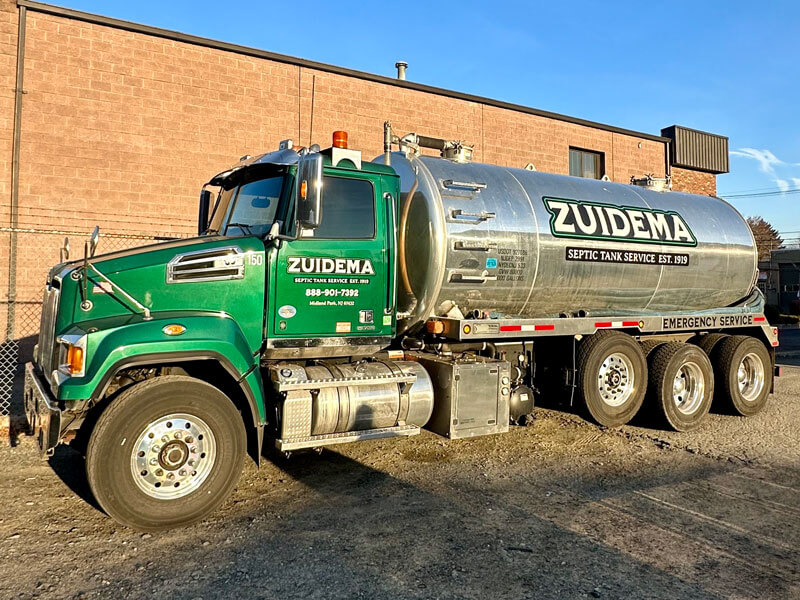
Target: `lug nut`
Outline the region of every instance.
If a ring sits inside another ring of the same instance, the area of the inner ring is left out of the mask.
[[[160,452],[161,448],[160,446],[156,444],[156,445],[153,446],[152,449],[154,452]]]
[[[194,446],[193,445],[190,449],[190,452],[193,453],[197,453],[197,448]]]
[[[189,459],[188,464],[190,467],[194,467],[195,463],[195,461],[194,460],[190,460]]]
[[[182,432],[180,431],[176,431],[174,435],[174,438],[177,439],[181,439],[182,437]]]
[[[187,472],[186,471],[185,469],[181,469],[179,472],[179,475],[184,476],[185,476]]]
[[[193,437],[192,436],[188,436],[185,438],[185,442],[189,444],[193,443],[194,441]]]
[[[156,469],[155,475],[158,477],[162,477],[163,475],[163,471],[162,469],[158,469],[157,471]]]
[[[152,458],[149,460],[149,464],[154,466],[154,465],[158,464],[158,462],[156,458]]]
[[[167,478],[171,480],[174,479],[174,473],[171,472],[167,474]]]
[[[169,441],[169,437],[165,435],[161,437],[161,440],[162,442],[167,443]]]

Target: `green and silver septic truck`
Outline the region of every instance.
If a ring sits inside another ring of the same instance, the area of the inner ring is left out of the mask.
[[[172,527],[201,519],[215,509],[235,487],[247,452],[258,462],[267,447],[285,453],[363,440],[415,435],[423,428],[452,439],[504,432],[525,419],[539,399],[580,407],[588,418],[609,427],[625,424],[644,406],[656,423],[684,432],[700,425],[713,403],[741,416],[761,411],[772,389],[777,332],[765,321],[763,297],[756,287],[757,257],[753,235],[739,213],[721,199],[476,163],[469,145],[410,133],[400,138],[385,124],[384,154],[369,163],[348,146],[345,132],[336,132],[331,148],[295,148],[288,139],[275,152],[249,157],[211,179],[201,191],[198,236],[95,256],[96,232],[86,244],[84,258],[55,265],[47,276],[39,340],[26,371],[25,402],[31,430],[45,455],[67,442],[84,454],[88,482],[101,508],[124,525],[146,530]]]

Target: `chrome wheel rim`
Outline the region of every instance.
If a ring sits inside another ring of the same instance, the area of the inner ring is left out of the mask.
[[[737,376],[738,387],[740,394],[745,401],[750,402],[756,401],[762,393],[765,383],[765,376],[764,365],[756,353],[748,353],[742,359],[738,367]]]
[[[694,414],[698,410],[702,404],[705,393],[705,379],[702,370],[698,364],[694,362],[685,362],[678,370],[673,381],[672,398],[675,405],[678,411],[686,415]]]
[[[634,369],[631,360],[625,355],[621,353],[613,353],[605,358],[598,371],[598,385],[600,397],[605,404],[612,407],[622,406],[633,395],[635,383]]]
[[[197,489],[208,478],[216,459],[216,442],[212,430],[202,419],[188,414],[178,413],[164,416],[146,426],[134,445],[131,457],[131,473],[137,487],[148,496],[156,499],[169,500],[185,496]]]

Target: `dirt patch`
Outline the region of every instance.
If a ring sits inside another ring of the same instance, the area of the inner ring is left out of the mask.
[[[50,461],[40,461],[32,439],[23,437],[18,447],[0,447],[0,499],[6,507],[0,516],[0,598],[149,598],[156,595],[177,598],[541,598],[784,598],[800,596],[800,438],[796,425],[800,417],[800,369],[778,380],[777,392],[764,414],[748,420],[714,415],[700,431],[684,435],[631,427],[610,430],[592,426],[572,414],[540,409],[531,424],[502,435],[450,442],[429,433],[406,440],[386,440],[339,447],[335,450],[266,461],[260,470],[249,464],[232,498],[209,519],[193,527],[161,534],[140,534],[118,526],[96,508],[83,479],[81,457],[62,447]]]

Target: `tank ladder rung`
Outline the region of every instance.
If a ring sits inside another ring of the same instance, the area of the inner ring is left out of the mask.
[[[350,377],[319,379],[299,380],[287,380],[274,382],[275,389],[279,392],[283,392],[295,390],[309,390],[338,387],[375,385],[391,383],[408,384],[415,382],[418,377],[414,374],[393,374],[391,375],[368,377]]]
[[[307,436],[275,440],[275,445],[278,450],[286,452],[299,449],[320,447],[352,442],[395,437],[406,437],[420,434],[421,429],[417,426],[409,425],[397,425],[397,426],[339,433]]]

